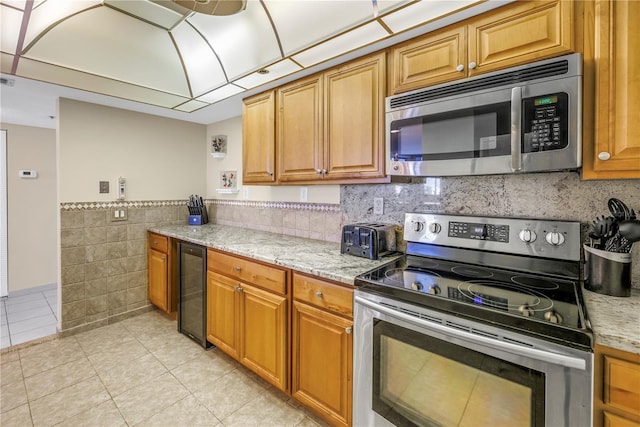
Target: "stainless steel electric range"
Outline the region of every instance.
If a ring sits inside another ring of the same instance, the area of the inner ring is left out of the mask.
[[[464,425],[555,426],[590,425],[592,419],[593,335],[582,297],[580,281],[580,222],[410,213],[405,216],[404,238],[407,243],[406,256],[356,278],[354,350],[354,425]]]

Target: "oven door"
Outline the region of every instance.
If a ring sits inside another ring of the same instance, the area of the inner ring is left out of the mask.
[[[546,426],[592,425],[592,353],[557,345],[474,322],[356,290],[355,296],[354,367],[354,426]]]

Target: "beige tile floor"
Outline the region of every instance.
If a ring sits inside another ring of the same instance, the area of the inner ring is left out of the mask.
[[[121,322],[75,335],[48,341],[1,354],[0,381],[1,388],[0,423],[2,427],[23,426],[178,426],[327,426],[323,422],[303,408],[292,399],[274,388],[216,349],[206,350],[176,331],[176,324],[155,310]]]

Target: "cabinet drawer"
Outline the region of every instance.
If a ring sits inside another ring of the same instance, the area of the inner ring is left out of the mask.
[[[148,237],[149,239],[149,246],[150,248],[161,252],[168,253],[168,237],[160,235],[153,233],[149,233]]]
[[[286,271],[241,258],[209,249],[208,254],[208,258],[207,263],[208,269],[225,275],[260,287],[280,294],[286,295]]]
[[[316,278],[294,273],[293,286],[293,295],[295,299],[326,309],[332,312],[350,317],[353,317],[353,290],[339,285],[335,285]]]
[[[640,415],[640,365],[613,357],[604,355],[604,403],[635,414]]]

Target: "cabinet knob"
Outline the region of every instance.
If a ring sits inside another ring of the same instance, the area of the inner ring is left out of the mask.
[[[315,169],[315,172],[318,174],[322,174],[322,170],[320,169]]]
[[[346,326],[345,331],[347,334],[351,334],[352,332],[352,327],[347,327]]]
[[[321,298],[323,297],[323,293],[320,291],[318,291],[315,293],[316,297]]]
[[[609,160],[611,156],[609,152],[600,152],[598,155],[598,159],[604,161]]]
[[[326,169],[322,169],[321,172],[323,175],[326,174],[327,174],[327,170]]]
[[[239,286],[235,286],[235,290],[238,292],[242,292],[244,290]]]
[[[270,176],[273,176],[273,172],[268,172],[266,173]]]
[[[459,64],[456,68],[456,69],[458,72],[462,72],[464,70],[464,66],[463,64]]]
[[[241,267],[237,266],[235,266],[234,269],[236,272],[240,272],[241,271]]]
[[[475,69],[477,65],[475,62],[470,62],[468,66],[470,70],[471,69]]]

